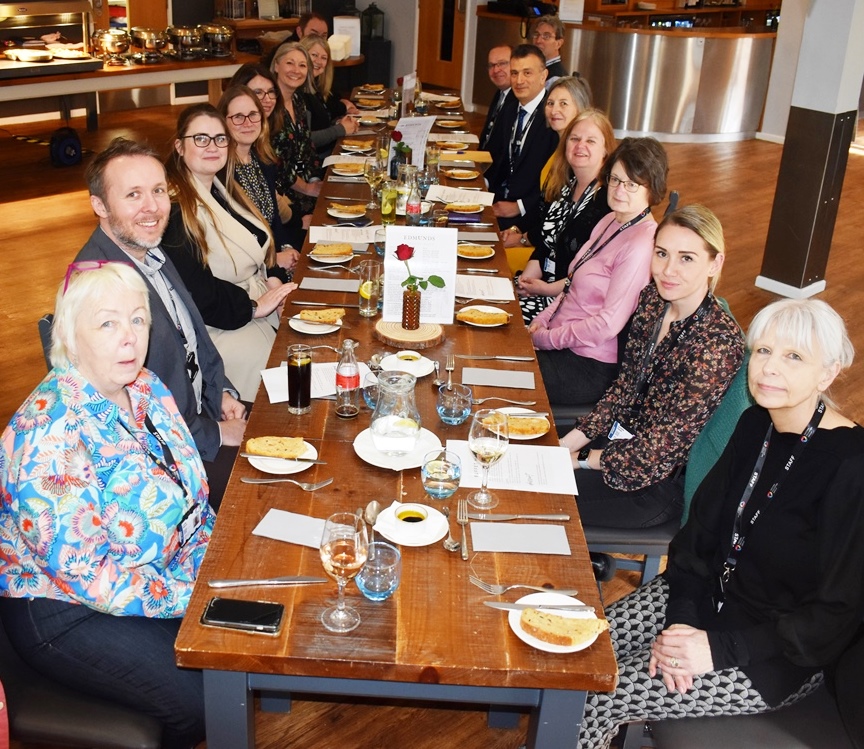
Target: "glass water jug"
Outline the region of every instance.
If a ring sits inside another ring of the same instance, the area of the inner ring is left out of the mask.
[[[415,449],[421,429],[421,418],[415,402],[415,391],[416,377],[408,373],[391,371],[380,373],[378,379],[378,399],[375,410],[371,418],[370,431],[374,447],[379,451],[389,456],[400,456],[408,454]]]

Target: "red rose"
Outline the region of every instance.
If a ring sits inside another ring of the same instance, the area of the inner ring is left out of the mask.
[[[401,87],[403,84],[404,78],[402,77],[398,77],[397,80],[397,85]]]
[[[399,143],[402,139],[402,135],[400,131],[394,130],[391,135],[391,139],[395,142]]]
[[[402,261],[406,261],[410,260],[413,256],[414,252],[414,248],[406,244],[401,244],[397,246],[396,255],[398,259]]]

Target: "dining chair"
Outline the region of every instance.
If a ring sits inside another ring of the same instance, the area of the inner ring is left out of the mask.
[[[50,356],[51,345],[52,341],[51,336],[51,330],[53,323],[54,314],[48,313],[39,318],[37,325],[44,357],[49,371],[52,367]]]

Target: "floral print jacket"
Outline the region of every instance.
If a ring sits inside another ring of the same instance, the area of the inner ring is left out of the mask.
[[[83,604],[105,613],[163,618],[183,616],[213,527],[214,517],[207,500],[208,484],[199,453],[170,392],[156,376],[144,368],[128,389],[133,409],[132,419],[93,387],[73,365],[53,369],[22,405],[3,433],[0,454],[0,595],[19,598],[50,598]],[[148,420],[169,447],[166,452],[147,426]],[[175,479],[161,465],[170,469],[173,456]]]

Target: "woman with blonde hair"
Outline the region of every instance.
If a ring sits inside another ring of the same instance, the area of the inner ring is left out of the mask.
[[[611,123],[605,114],[595,109],[589,109],[576,116],[564,130],[545,184],[537,221],[526,235],[524,244],[534,246],[534,251],[516,282],[524,322],[528,325],[563,289],[571,261],[592,232],[598,221],[611,210],[608,204],[606,187],[601,176],[602,165],[617,145]],[[516,236],[511,232],[504,236]]]
[[[305,94],[306,104],[311,117],[311,137],[319,157],[323,159],[331,153],[337,139],[357,132],[359,126],[356,119],[349,115],[358,113],[357,108],[349,101],[339,99],[333,92],[333,65],[329,44],[325,38],[314,34],[304,36],[299,42],[308,52],[312,67],[312,81],[314,92]]]
[[[162,241],[163,250],[170,256],[200,311],[215,345],[224,360],[226,375],[238,390],[243,400],[253,401],[279,325],[279,313],[285,298],[296,286],[266,273],[275,263],[275,247],[268,225],[259,211],[234,181],[234,147],[224,117],[210,104],[198,104],[183,110],[178,119],[172,154],[165,163],[173,203],[167,230]],[[224,185],[216,175],[224,169],[227,175]]]

